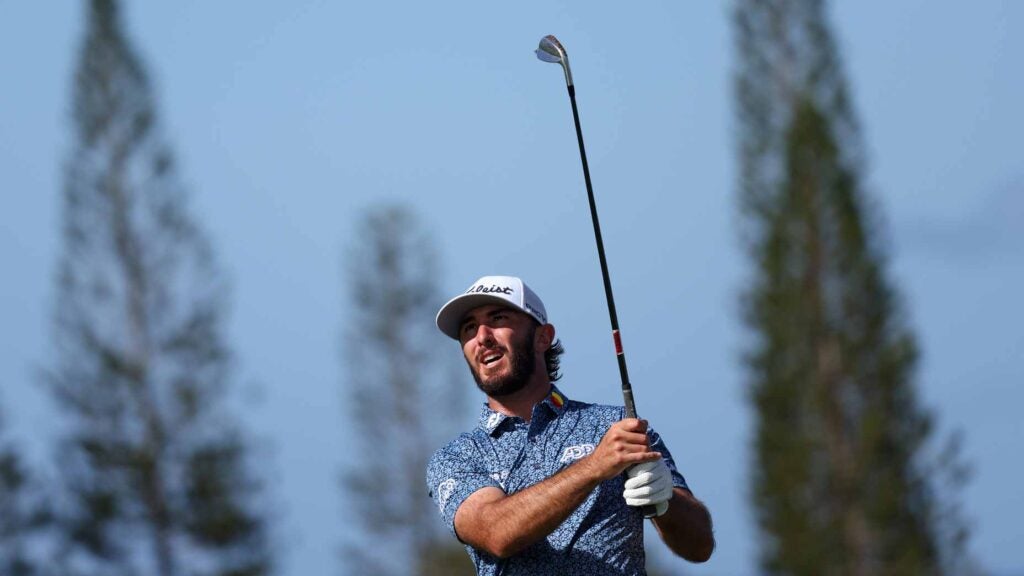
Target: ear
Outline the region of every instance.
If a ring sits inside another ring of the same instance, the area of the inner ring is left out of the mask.
[[[553,325],[549,324],[545,324],[539,327],[538,327],[535,333],[535,339],[534,343],[536,351],[542,353],[547,351],[551,346],[554,341],[555,335],[555,329]]]

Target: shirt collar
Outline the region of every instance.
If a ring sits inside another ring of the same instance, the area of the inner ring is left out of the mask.
[[[478,426],[489,434],[493,434],[496,429],[508,418],[507,416],[491,409],[486,402],[484,402],[478,421]]]
[[[478,426],[489,434],[493,434],[509,417],[499,412],[492,410],[486,402],[484,402],[478,421]],[[553,411],[556,417],[560,415],[565,411],[568,400],[566,396],[556,387],[552,385],[551,391],[548,395],[539,405],[546,405],[549,409]],[[536,416],[536,407],[533,415]]]
[[[543,402],[553,410],[556,415],[561,415],[565,410],[568,403],[568,399],[556,386],[552,385],[551,392]]]

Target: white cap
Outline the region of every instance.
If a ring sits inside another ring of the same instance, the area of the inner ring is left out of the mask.
[[[545,308],[539,297],[519,277],[503,276],[485,276],[476,281],[463,293],[449,300],[439,311],[436,318],[436,324],[443,333],[454,339],[459,340],[459,329],[465,315],[474,308],[489,304],[497,304],[506,305],[526,313],[535,319],[542,325],[547,324],[547,316]]]

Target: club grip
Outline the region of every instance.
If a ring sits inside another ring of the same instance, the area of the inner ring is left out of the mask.
[[[622,391],[624,400],[625,410],[625,416],[628,418],[637,418],[636,410],[631,387],[627,381],[627,386],[624,387]],[[640,508],[645,519],[648,519],[656,517],[656,507],[652,505],[647,505]]]
[[[653,505],[645,505],[640,508],[644,518],[648,519],[656,517],[656,507]],[[630,469],[634,468],[636,466],[631,466]]]

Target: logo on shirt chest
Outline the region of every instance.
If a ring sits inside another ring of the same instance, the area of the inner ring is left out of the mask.
[[[595,450],[595,445],[590,443],[566,447],[563,452],[559,460],[560,464],[570,463],[591,454]]]

